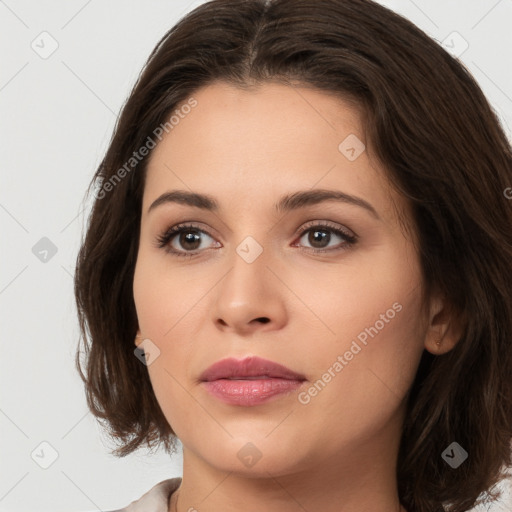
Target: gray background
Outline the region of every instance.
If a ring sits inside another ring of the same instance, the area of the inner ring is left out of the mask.
[[[119,460],[108,453],[105,436],[87,409],[82,384],[74,368],[74,354],[78,337],[72,278],[76,255],[90,205],[82,202],[86,188],[108,144],[117,115],[144,62],[158,40],[181,17],[203,1],[114,1],[84,0],[35,2],[9,0],[0,2],[0,35],[3,62],[0,69],[1,151],[2,186],[0,190],[1,253],[0,300],[2,315],[1,401],[0,410],[0,511],[44,512],[109,510],[126,505],[163,479],[181,475],[181,453],[171,459],[162,452],[149,456],[141,452]],[[454,1],[390,0],[380,2],[407,17],[439,42],[446,41],[475,76],[503,123],[510,138],[512,131],[512,0],[460,0]],[[512,510],[512,494],[507,494],[508,506],[492,506],[490,512]],[[52,463],[52,452],[58,457],[46,470],[39,466]]]

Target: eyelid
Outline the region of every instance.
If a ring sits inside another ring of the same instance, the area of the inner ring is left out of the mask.
[[[319,220],[309,221],[302,225],[297,231],[297,235],[299,235],[310,229],[314,227],[327,227],[335,231],[339,231],[348,237],[358,238],[357,234],[351,230],[337,223],[327,220],[317,219]]]

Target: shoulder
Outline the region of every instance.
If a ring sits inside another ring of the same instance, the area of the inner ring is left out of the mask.
[[[121,509],[114,510],[108,512],[167,512],[170,495],[178,488],[181,482],[181,477],[172,478],[164,480],[156,484],[138,499]]]

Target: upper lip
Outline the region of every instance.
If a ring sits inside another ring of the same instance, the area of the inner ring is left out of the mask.
[[[291,380],[305,380],[304,375],[299,374],[280,364],[255,356],[250,356],[243,359],[227,358],[218,361],[205,370],[200,377],[200,381],[211,381],[221,379],[252,377],[261,376],[288,379]]]

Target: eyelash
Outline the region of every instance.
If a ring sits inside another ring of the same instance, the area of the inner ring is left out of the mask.
[[[207,231],[200,229],[197,225],[184,223],[185,224],[179,224],[168,229],[156,238],[157,247],[162,249],[173,256],[186,257],[193,257],[203,250],[199,250],[195,252],[189,251],[178,251],[172,248],[169,244],[175,236],[184,232],[196,232],[203,233],[213,238]],[[327,231],[339,236],[345,240],[342,246],[334,249],[316,249],[305,248],[306,252],[312,252],[316,254],[332,252],[345,251],[350,249],[357,243],[358,237],[350,234],[326,222],[323,224],[310,224],[303,227],[298,234],[299,240],[306,233],[310,231]]]

